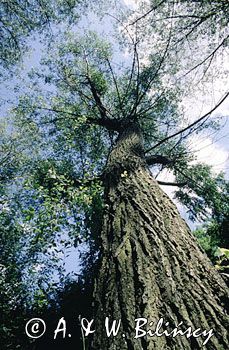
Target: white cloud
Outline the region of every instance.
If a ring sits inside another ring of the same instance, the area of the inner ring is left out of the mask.
[[[136,9],[137,7],[137,0],[123,0],[124,4],[127,6],[133,8],[131,9]]]
[[[192,139],[191,148],[193,152],[194,150],[196,157],[196,161],[194,162],[202,162],[210,165],[213,166],[213,170],[217,173],[225,169],[229,158],[229,155],[227,150],[216,143],[209,137],[202,138],[201,141],[197,136],[193,136]]]

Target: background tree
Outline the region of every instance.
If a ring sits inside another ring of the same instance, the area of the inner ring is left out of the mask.
[[[198,164],[186,169],[180,169],[180,173],[178,174],[179,180],[189,182],[189,186],[184,186],[182,190],[178,190],[176,193],[177,198],[190,210],[188,212],[191,219],[194,220],[198,218],[205,223],[204,227],[196,230],[195,233],[200,243],[214,263],[217,259],[217,253],[218,247],[228,248],[228,240],[227,236],[228,226],[228,183],[225,179],[222,173],[215,175],[212,172],[211,167],[204,164]],[[192,191],[192,187],[196,188],[194,192]]]

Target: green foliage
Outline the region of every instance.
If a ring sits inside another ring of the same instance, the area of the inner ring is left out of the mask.
[[[44,244],[52,246],[55,241],[55,237],[62,232],[68,233],[68,237],[73,237],[75,245],[85,240],[88,234],[83,220],[90,210],[94,198],[101,194],[101,186],[98,180],[92,181],[85,176],[82,180],[77,179],[69,167],[67,168],[62,164],[56,164],[52,161],[46,161],[37,164],[37,168],[29,183],[27,181],[27,189],[34,191],[33,196],[36,199],[33,206],[24,210],[25,220],[33,226],[33,230],[35,234],[34,240]]]
[[[26,39],[34,29],[41,31],[50,26],[51,22],[59,22],[70,15],[71,21],[76,20],[77,17],[73,10],[80,1],[72,0],[68,1],[58,0],[52,1],[41,0],[43,1],[33,0],[26,1],[20,0],[10,0],[12,1],[2,0],[0,4],[0,32],[1,36],[0,53],[0,62],[4,68],[7,68],[18,60],[25,49]]]
[[[197,238],[200,244],[207,254],[212,261],[212,262],[216,263],[216,262],[218,258],[219,247],[222,247],[222,249],[228,248],[229,246],[228,232],[229,226],[229,221],[227,216],[226,215],[222,221],[223,222],[217,222],[217,220],[212,219],[207,223],[202,226],[204,227],[199,228],[194,231],[194,234]]]
[[[212,261],[212,262],[216,262],[216,253],[220,244],[220,238],[218,233],[216,230],[213,235],[210,227],[204,226],[206,227],[200,228],[198,229],[193,232],[194,234],[197,238],[200,245],[204,250]]]
[[[19,253],[21,248],[20,241],[22,230],[15,220],[16,212],[15,208],[12,207],[9,202],[5,200],[3,202],[3,194],[0,188],[0,316],[0,335],[2,344],[6,343],[13,347],[15,340],[15,333],[17,329],[15,321],[12,317],[12,315],[26,297],[27,292],[22,280],[21,269],[21,265],[22,255],[19,260]]]
[[[216,263],[216,267],[219,271],[227,274],[228,277],[229,271],[229,250],[224,248],[219,248],[216,254],[218,258],[217,262]]]
[[[206,219],[209,215],[218,222],[222,222],[229,212],[229,196],[228,198],[229,185],[225,178],[223,173],[215,175],[209,165],[199,163],[185,168],[177,168],[176,177],[178,181],[187,183],[187,185],[181,190],[176,191],[176,197],[188,208],[190,217],[193,220],[198,219],[202,220]]]
[[[223,173],[218,174],[214,174],[210,166],[203,164],[197,164],[184,168],[176,168],[176,177],[178,182],[186,182],[186,184],[183,188],[176,191],[176,196],[183,205],[187,207],[190,219],[194,221],[197,220],[206,222],[205,223],[202,228],[195,230],[194,232],[200,244],[212,261],[216,264],[217,257],[216,253],[219,247],[229,247],[228,231],[229,227],[229,195],[228,197],[229,186],[228,182],[225,178]]]

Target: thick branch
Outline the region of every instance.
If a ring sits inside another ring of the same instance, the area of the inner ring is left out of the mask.
[[[95,101],[100,113],[102,119],[106,119],[107,117],[107,111],[105,107],[103,105],[99,95],[92,81],[88,74],[87,78],[90,86],[91,91]]]
[[[157,155],[151,155],[147,157],[146,158],[146,163],[149,165],[160,164],[164,165],[168,165],[172,163],[172,160],[166,157],[167,156]]]
[[[187,184],[186,182],[180,183],[171,182],[157,181],[159,185],[168,186],[183,187],[187,185]]]
[[[104,127],[108,130],[113,131],[119,131],[121,127],[120,122],[116,119],[104,118],[96,119],[98,118],[87,117],[86,119],[86,123],[90,124],[99,125]],[[36,107],[37,109],[51,111],[51,112],[60,113],[66,114],[71,116],[71,119],[75,120],[80,117],[82,117],[82,115],[77,114],[73,112],[68,112],[66,111],[53,108],[40,107]],[[57,117],[47,122],[54,123],[64,118]]]

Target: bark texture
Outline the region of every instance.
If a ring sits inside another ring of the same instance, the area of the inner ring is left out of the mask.
[[[225,309],[227,294],[227,288],[224,282],[204,253],[199,247],[189,228],[180,216],[176,207],[168,197],[160,188],[152,176],[145,163],[143,154],[141,136],[137,126],[131,125],[120,134],[116,145],[109,156],[105,177],[105,209],[102,236],[102,247],[101,266],[94,293],[95,307],[94,319],[96,331],[91,348],[97,350],[132,350],[171,349],[178,350],[201,349],[205,338],[201,336],[197,338],[193,337],[188,339],[184,336],[168,337],[164,336],[142,337],[135,340],[135,319],[141,317],[147,318],[151,322],[156,325],[161,317],[171,325],[161,329],[171,330],[182,321],[183,325],[179,328],[184,330],[191,326],[193,330],[197,329],[206,330],[213,329],[214,333],[206,345],[206,349],[228,350],[227,334],[228,322]],[[121,327],[117,337],[107,337],[104,324],[105,317],[115,320],[121,319]],[[154,330],[155,326],[145,327]]]

